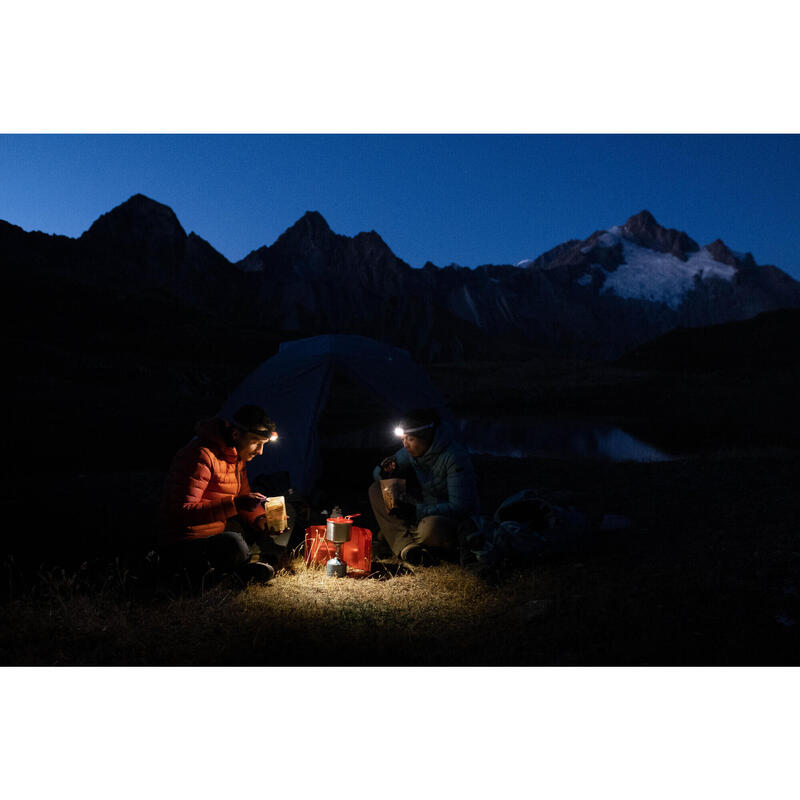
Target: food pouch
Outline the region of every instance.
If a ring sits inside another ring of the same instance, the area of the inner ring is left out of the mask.
[[[288,527],[288,518],[286,513],[285,500],[284,496],[268,497],[265,505],[267,529],[271,533],[280,533]]]
[[[391,511],[403,499],[406,489],[406,479],[382,479],[380,482],[382,495],[387,511]]]

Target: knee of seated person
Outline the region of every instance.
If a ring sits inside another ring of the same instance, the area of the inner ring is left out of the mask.
[[[249,561],[250,555],[250,548],[241,533],[237,531],[227,530],[217,535],[214,549],[217,551],[217,561],[225,563],[226,566],[234,567]]]
[[[455,521],[442,515],[430,515],[422,518],[417,525],[416,534],[420,544],[425,546],[443,548],[454,547],[457,543],[457,525]]]
[[[380,508],[385,505],[380,485],[376,480],[369,486],[368,493],[369,501],[373,508]]]

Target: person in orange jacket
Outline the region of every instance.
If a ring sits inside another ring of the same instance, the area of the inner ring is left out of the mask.
[[[161,506],[160,547],[162,562],[186,570],[191,579],[202,580],[234,571],[246,581],[265,583],[274,576],[274,568],[265,562],[250,562],[250,542],[266,537],[265,496],[250,489],[245,465],[263,452],[264,445],[277,438],[276,425],[259,406],[245,405],[228,419],[217,417],[197,423],[195,437],[175,455],[166,478]]]

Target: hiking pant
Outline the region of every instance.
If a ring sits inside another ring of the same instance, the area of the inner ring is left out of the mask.
[[[378,523],[380,533],[395,555],[399,556],[402,550],[410,544],[416,544],[432,550],[445,557],[457,555],[457,535],[458,521],[442,515],[432,515],[424,517],[415,524],[408,525],[398,517],[390,515],[385,506],[379,482],[374,482],[369,489],[369,498],[373,513]]]
[[[192,585],[199,585],[211,568],[218,573],[232,572],[250,560],[250,547],[238,530],[225,530],[221,534],[179,542],[169,546],[162,551],[162,562],[168,569],[185,571]]]

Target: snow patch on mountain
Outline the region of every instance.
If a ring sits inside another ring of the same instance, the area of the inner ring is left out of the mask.
[[[605,231],[592,243],[581,248],[581,253],[588,253],[596,247],[610,248],[618,244],[622,238],[622,231],[621,226],[615,226]]]
[[[675,310],[680,306],[687,292],[691,290],[697,277],[702,280],[715,279],[731,281],[736,273],[736,268],[714,260],[706,248],[690,254],[685,262],[670,254],[661,253],[640,247],[622,238],[624,263],[615,270],[607,274],[602,293],[614,292],[619,297],[630,299],[642,299],[664,303]]]
[[[527,267],[534,263],[534,259],[523,259],[515,264],[516,267]]]
[[[513,320],[513,313],[504,294],[500,294],[497,298],[497,305],[505,319],[509,320]]]
[[[463,293],[466,304],[472,313],[474,321],[477,326],[481,325],[480,315],[479,314],[476,305],[467,286],[465,284],[463,288]]]
[[[613,226],[599,237],[596,244],[602,247],[612,247],[619,243],[622,237],[622,230],[620,226]]]

